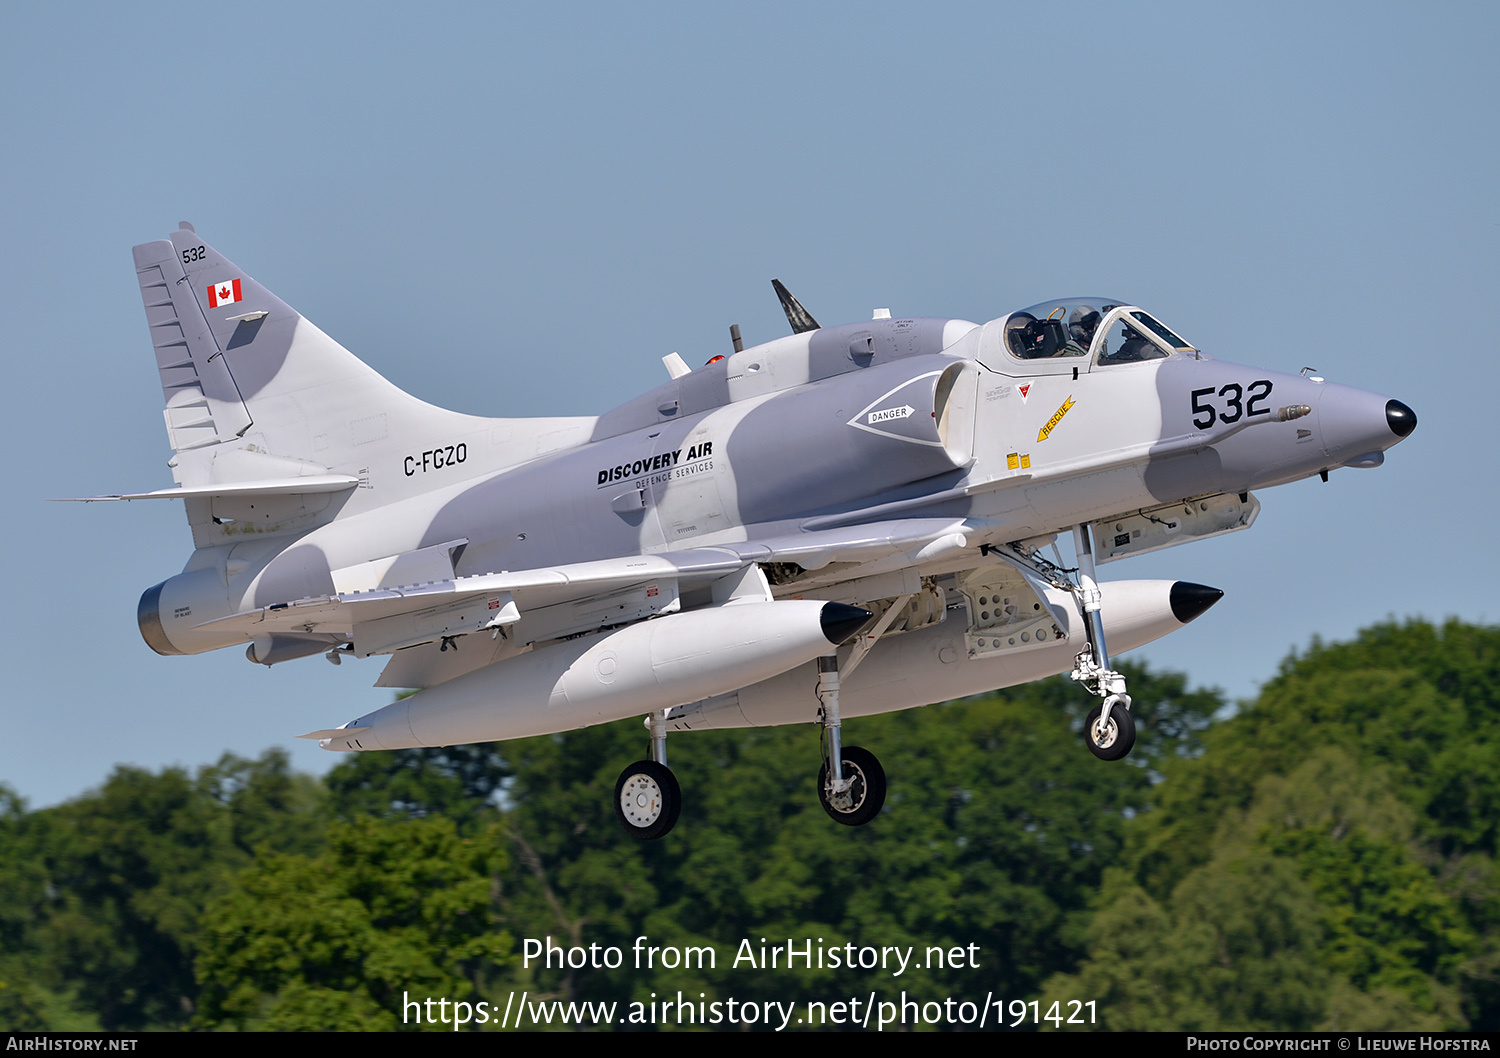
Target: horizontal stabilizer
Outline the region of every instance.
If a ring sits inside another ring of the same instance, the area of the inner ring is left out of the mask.
[[[369,730],[368,726],[363,727],[348,726],[340,728],[320,730],[296,736],[302,739],[321,740],[339,737],[344,737]]]
[[[304,477],[201,485],[169,488],[140,493],[61,498],[56,502],[91,502],[146,499],[174,499],[232,497],[241,498],[257,495],[288,495],[334,493],[354,488],[360,483],[358,478],[342,475],[310,475]]]

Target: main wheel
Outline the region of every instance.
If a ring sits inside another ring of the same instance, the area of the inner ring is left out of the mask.
[[[1097,723],[1102,714],[1102,703],[1095,705],[1087,717],[1084,732],[1089,749],[1098,758],[1104,760],[1118,760],[1128,755],[1133,747],[1136,735],[1134,721],[1130,712],[1118,703],[1111,708],[1108,722],[1102,731],[1096,730]]]
[[[831,818],[844,825],[857,826],[867,823],[878,815],[883,806],[886,794],[886,776],[875,755],[859,747],[845,746],[842,750],[842,767],[844,778],[851,780],[850,788],[835,799],[831,795],[830,789],[832,780],[828,763],[824,762],[818,777],[818,791],[821,804]]]
[[[662,837],[672,829],[680,815],[681,795],[679,784],[670,769],[653,761],[638,761],[623,770],[616,784],[614,805],[617,817],[625,830],[640,840],[652,840]]]

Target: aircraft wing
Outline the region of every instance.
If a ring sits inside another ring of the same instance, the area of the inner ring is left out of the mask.
[[[336,593],[268,605],[204,623],[203,627],[239,632],[251,638],[335,634],[352,636],[357,655],[393,654],[458,636],[483,631],[515,633],[525,642],[552,639],[679,610],[682,592],[708,587],[756,563],[786,562],[817,570],[839,561],[863,568],[898,562],[936,541],[951,540],[964,526],[961,518],[898,519],[813,532],[802,531],[681,550],[462,577],[452,575],[454,558],[468,542],[452,541],[332,572]],[[391,684],[382,676],[382,685],[421,686],[410,681]]]

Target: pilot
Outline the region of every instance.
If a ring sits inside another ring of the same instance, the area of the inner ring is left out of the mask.
[[[1142,334],[1132,328],[1128,333],[1127,338],[1120,350],[1122,360],[1140,361],[1158,358],[1163,355],[1156,345]]]
[[[1119,363],[1136,362],[1156,358],[1162,355],[1159,349],[1139,332],[1127,324],[1124,329],[1124,339],[1119,349],[1113,354],[1101,353],[1100,363]]]
[[[1079,305],[1074,308],[1069,316],[1068,327],[1070,352],[1086,353],[1090,347],[1097,329],[1101,320],[1101,316],[1098,310],[1088,305]]]

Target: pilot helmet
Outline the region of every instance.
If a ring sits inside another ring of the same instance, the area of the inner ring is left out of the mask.
[[[1070,312],[1068,327],[1070,339],[1085,347],[1091,343],[1101,319],[1099,311],[1088,305],[1078,305]]]

